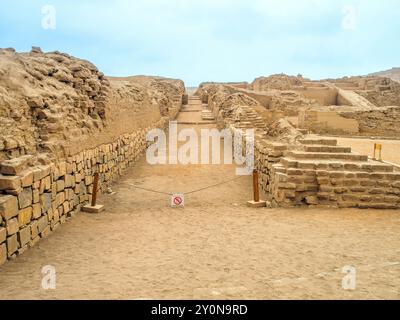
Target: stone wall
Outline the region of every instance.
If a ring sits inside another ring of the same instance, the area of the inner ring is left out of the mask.
[[[394,166],[369,159],[368,156],[355,153],[349,147],[336,145],[338,140],[305,135],[294,128],[286,120],[282,119],[265,127],[257,125],[259,120],[251,111],[256,110],[257,105],[249,106],[246,98],[239,95],[222,86],[208,87],[206,92],[213,93],[209,96],[210,106],[216,116],[219,127],[233,130],[256,129],[255,150],[255,166],[259,172],[261,189],[265,194],[271,205],[287,207],[306,205],[307,206],[324,206],[344,208],[352,207],[359,208],[393,209],[400,208],[400,173]],[[234,115],[239,110],[243,117]]]
[[[126,168],[134,163],[147,147],[146,134],[152,128],[165,128],[169,119],[164,118],[152,127],[146,128],[121,136],[113,142],[101,145],[95,148],[85,150],[58,163],[50,163],[34,167],[29,166],[30,156],[18,158],[3,162],[0,169],[0,265],[8,259],[12,259],[26,251],[55,230],[80,211],[81,206],[91,201],[91,197],[93,190],[93,176],[97,171],[100,175],[100,181],[101,191],[106,191],[109,185],[122,174]]]

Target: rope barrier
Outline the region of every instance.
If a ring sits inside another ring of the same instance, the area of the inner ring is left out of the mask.
[[[243,177],[244,176],[239,176],[232,179],[215,184],[205,187],[191,191],[183,194],[188,195],[196,193],[213,188],[217,187],[221,185],[227,184],[231,182],[235,181]],[[174,194],[172,193],[171,193],[155,190],[153,189],[140,187],[132,184],[127,184],[137,189],[149,192],[160,194],[171,196]]]

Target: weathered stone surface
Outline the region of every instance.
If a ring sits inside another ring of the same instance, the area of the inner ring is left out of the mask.
[[[3,161],[0,165],[0,173],[4,174],[5,175],[19,175],[23,172],[26,167],[28,163],[34,157],[30,156],[22,156],[24,157],[16,158],[9,160]]]
[[[18,190],[20,187],[21,189],[21,178],[18,176],[7,176],[0,174],[0,191],[9,190]]]
[[[51,199],[52,201],[51,193],[44,193],[40,198],[40,202],[42,209],[42,213],[44,213],[48,211],[50,209],[51,205]]]
[[[47,216],[42,216],[38,221],[38,230],[39,234],[43,232],[46,228],[48,225],[48,220]]]
[[[22,192],[18,195],[19,208],[22,209],[32,205],[33,198],[32,189],[32,188],[28,187],[30,188],[24,188]]]
[[[23,188],[32,186],[33,182],[33,171],[29,170],[21,173],[21,184]]]
[[[6,243],[2,243],[4,244],[0,244],[0,266],[6,262],[7,258],[7,250]]]
[[[9,257],[17,251],[19,247],[18,239],[16,234],[13,235],[7,238],[7,245],[8,257]]]
[[[17,233],[19,229],[19,225],[17,217],[12,219],[8,220],[6,225],[7,231],[7,235],[9,236]]]
[[[7,232],[6,228],[2,227],[0,227],[0,244],[6,241],[7,233]]]
[[[65,186],[65,181],[63,180],[58,180],[57,183],[57,192],[60,192],[64,190]]]
[[[25,208],[19,211],[18,218],[19,226],[21,226],[21,227],[26,225],[29,224],[32,218],[32,214],[33,212],[32,207],[27,207],[29,208]]]
[[[42,215],[42,211],[41,204],[37,203],[32,206],[33,210],[32,215],[33,219],[37,219]]]
[[[0,194],[0,215],[6,220],[7,220],[14,217],[18,215],[18,204],[17,197],[8,195],[6,196],[1,196]]]
[[[22,229],[18,232],[18,238],[20,245],[20,247],[23,247],[31,241],[31,230],[30,226],[29,226]]]

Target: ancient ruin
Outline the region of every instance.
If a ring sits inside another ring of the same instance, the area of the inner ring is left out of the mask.
[[[169,121],[177,119],[180,126],[210,126],[233,131],[255,129],[255,165],[260,177],[259,184],[269,207],[294,207],[298,206],[373,209],[400,209],[400,172],[398,166],[354,152],[351,147],[340,145],[334,136],[375,137],[393,138],[399,136],[400,100],[400,84],[393,80],[374,76],[312,81],[301,76],[276,75],[258,78],[251,83],[205,83],[200,86],[194,96],[186,94],[183,81],[163,78],[142,76],[123,78],[107,77],[92,64],[60,52],[43,53],[38,47],[27,53],[18,53],[11,49],[0,49],[0,264],[25,252],[81,211],[83,205],[91,201],[93,193],[93,175],[99,174],[101,191],[106,193],[116,180],[143,155],[148,145],[145,133],[154,128],[167,129]]]

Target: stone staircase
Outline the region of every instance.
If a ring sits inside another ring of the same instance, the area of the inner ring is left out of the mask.
[[[400,172],[395,171],[395,166],[372,160],[366,156],[353,153],[350,147],[337,146],[337,140],[313,137],[307,137],[300,141],[300,145],[297,150],[284,152],[280,162],[272,166],[272,179],[271,190],[273,197],[279,204],[288,206],[305,204],[310,205],[321,205],[339,207],[348,207],[390,209],[400,208]]]
[[[238,129],[255,129],[264,130],[266,126],[265,122],[264,121],[258,113],[252,108],[248,106],[242,106],[241,108],[245,109],[245,114],[241,115],[237,118],[232,121],[233,126]]]

